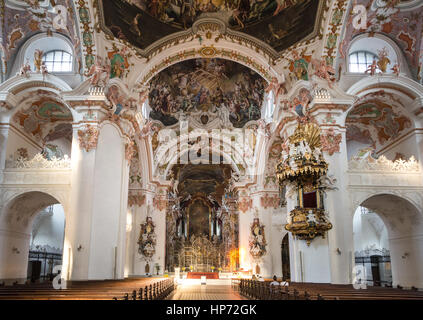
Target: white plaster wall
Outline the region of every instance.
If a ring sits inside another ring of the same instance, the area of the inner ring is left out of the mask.
[[[273,267],[272,273],[278,277],[282,277],[282,242],[283,238],[287,232],[283,227],[286,223],[286,216],[285,212],[286,208],[278,208],[272,216],[272,227],[270,237],[271,235],[271,245],[269,248],[272,259],[272,263]]]
[[[28,151],[28,157],[31,159],[33,156],[41,151],[41,147],[36,145],[33,141],[30,140],[26,137],[11,127],[9,130],[7,141],[6,159],[14,159],[14,155],[18,148],[26,148]]]
[[[393,286],[401,285],[401,286],[410,288],[412,286],[419,288],[423,288],[423,273],[422,269],[423,261],[423,235],[418,236],[414,236],[407,238],[402,238],[390,239],[390,247],[392,271]]]
[[[67,279],[76,280],[88,280],[89,252],[89,248],[91,236],[91,215],[93,204],[94,182],[95,161],[96,151],[94,150],[87,152],[79,147],[78,135],[77,132],[79,128],[75,127],[73,132],[72,155],[72,167],[71,186],[69,215],[66,224],[64,247],[63,264]]]
[[[404,155],[407,161],[411,156],[415,156],[416,160],[421,160],[421,154],[418,149],[417,138],[417,134],[413,133],[406,137],[405,139],[401,139],[398,143],[394,143],[393,145],[379,154],[386,157],[391,160],[394,160],[396,153],[400,153]]]
[[[132,276],[146,276],[145,267],[148,261],[138,251],[138,246],[137,242],[141,227],[141,224],[146,223],[147,213],[148,209],[155,225],[156,241],[156,252],[148,263],[150,267],[150,274],[156,275],[157,271],[154,265],[158,264],[160,267],[159,275],[164,274],[165,268],[166,229],[166,222],[165,217],[166,215],[165,210],[160,211],[153,207],[152,202],[152,195],[147,195],[146,203],[140,207],[134,207],[135,219],[133,223],[133,231],[130,237],[131,238],[130,253],[129,253],[133,258],[133,267]]]
[[[3,230],[0,230],[0,280],[5,280],[6,284],[11,284],[16,280],[22,283],[27,279],[27,275],[29,244],[31,235],[28,233],[13,231]],[[14,248],[18,251],[13,250]]]
[[[364,149],[370,147],[368,144],[361,143],[354,140],[352,140],[347,142],[347,154],[348,160],[351,160],[353,157],[357,155],[358,151],[361,151],[359,150]]]
[[[64,231],[65,223],[65,216],[63,206],[59,204],[55,204],[57,205],[53,205],[53,215],[49,216],[40,216],[40,220],[37,229],[32,231],[30,243],[35,246],[37,245],[44,246],[48,245],[52,247],[57,248],[61,250],[63,249]]]
[[[96,152],[95,169],[93,195],[93,205],[91,231],[90,254],[90,260],[88,276],[91,279],[112,279],[116,277],[123,277],[123,274],[119,275],[119,270],[115,270],[117,266],[118,257],[115,258],[115,250],[125,250],[125,243],[120,243],[119,238],[120,234],[125,235],[126,219],[126,211],[121,213],[122,197],[122,191],[124,174],[127,170],[124,155],[124,146],[118,130],[113,126],[109,124],[105,124],[101,129]],[[122,215],[124,223],[122,224]]]
[[[72,148],[72,142],[68,140],[65,138],[62,138],[54,140],[48,142],[48,144],[50,144],[57,145],[59,148],[63,153],[65,155],[71,156]]]
[[[367,249],[371,247],[380,250],[385,249],[389,250],[388,234],[387,229],[382,220],[377,214],[370,212],[364,215],[361,214],[361,210],[360,207],[356,210],[353,221],[354,239],[354,251],[361,251]],[[376,229],[374,225],[375,221],[377,224]],[[377,231],[380,227],[382,224],[382,229]]]
[[[246,253],[242,254],[243,258],[243,261],[240,261],[240,267],[246,270],[253,270],[255,273],[253,262],[251,256],[249,252],[249,244],[250,226],[253,221],[253,215],[250,209],[244,213],[240,211],[238,215],[239,217],[239,249]]]

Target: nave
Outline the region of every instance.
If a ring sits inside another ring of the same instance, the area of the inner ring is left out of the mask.
[[[207,284],[202,284],[199,279],[186,279],[178,282],[170,278],[136,278],[136,279],[93,281],[75,281],[68,283],[66,289],[57,290],[52,288],[51,283],[46,282],[35,284],[0,286],[0,300],[208,300],[212,301],[231,300],[423,300],[423,291],[413,290],[408,290],[401,288],[368,287],[364,289],[356,289],[351,285],[341,285],[309,283],[289,283],[289,286],[270,286],[271,280],[260,281],[243,279],[221,280],[207,279]]]

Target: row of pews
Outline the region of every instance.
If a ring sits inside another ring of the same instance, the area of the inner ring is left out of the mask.
[[[158,298],[158,283],[161,283],[161,294],[164,294],[162,289],[166,287],[168,291],[172,287],[168,284],[173,281],[171,279],[149,278],[130,278],[132,279],[116,280],[80,281],[69,281],[66,285],[66,289],[62,289],[58,290],[54,289],[51,282],[28,284],[16,284],[12,286],[0,286],[0,300],[103,300],[124,299],[127,295],[130,300],[128,292],[132,292],[135,290],[139,293],[141,288],[143,288],[143,299],[153,299],[154,295],[153,286],[157,287],[155,295]],[[150,294],[147,288],[147,295],[145,295],[145,288],[151,286],[152,290]]]
[[[375,287],[367,287],[367,289],[356,289],[351,285],[338,285],[326,284],[304,283],[292,283],[288,286],[282,286],[270,285],[270,281],[261,281],[245,279],[241,279],[238,289],[240,294],[251,299],[264,300],[423,300],[423,292],[415,290],[406,290],[389,288]]]
[[[131,294],[127,293],[120,299],[118,297],[114,297],[113,300],[162,300],[166,298],[173,292],[175,288],[173,279],[166,279],[149,285],[144,287],[137,290],[133,290]]]

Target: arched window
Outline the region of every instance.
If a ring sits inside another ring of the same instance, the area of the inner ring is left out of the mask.
[[[43,58],[43,62],[45,62],[48,72],[71,72],[72,70],[72,55],[65,51],[61,50],[54,50],[48,52],[44,54]]]
[[[366,51],[358,51],[351,53],[349,56],[349,72],[356,73],[364,73],[373,62],[374,59],[378,60],[377,56],[374,54],[370,52]]]

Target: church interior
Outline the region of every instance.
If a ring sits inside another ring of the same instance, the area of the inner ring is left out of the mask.
[[[242,300],[423,299],[423,0],[1,0],[0,95],[0,300],[88,299],[123,300],[203,299]]]

